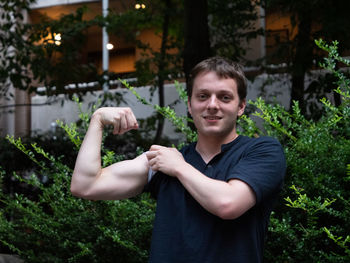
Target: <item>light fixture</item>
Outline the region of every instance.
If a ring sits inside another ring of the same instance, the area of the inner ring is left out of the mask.
[[[135,5],[135,9],[145,9],[146,7],[146,5],[142,3],[136,3]]]
[[[60,41],[61,39],[61,34],[59,33],[55,34],[54,32],[54,38],[56,41]]]
[[[59,46],[60,44],[61,46],[61,38],[62,40],[61,35],[60,33],[55,34],[57,33],[52,34],[54,35],[54,41],[55,45]]]
[[[112,50],[114,47],[115,46],[111,43],[108,43],[106,46],[106,47],[108,50]]]

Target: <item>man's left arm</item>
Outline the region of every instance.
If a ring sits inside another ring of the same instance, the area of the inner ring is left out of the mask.
[[[184,160],[183,156],[177,149],[153,145],[147,155],[150,167],[155,171],[160,171],[170,176],[176,177],[199,204],[209,212],[223,219],[234,219],[239,217],[255,205],[256,201],[255,193],[249,185],[238,179],[232,179],[227,182],[213,179],[206,176]]]

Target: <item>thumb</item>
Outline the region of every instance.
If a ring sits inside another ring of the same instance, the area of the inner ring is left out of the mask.
[[[166,148],[166,147],[159,145],[152,145],[149,150],[150,151],[156,151],[160,150],[164,148]]]

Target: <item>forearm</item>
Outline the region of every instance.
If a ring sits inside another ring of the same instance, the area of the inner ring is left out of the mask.
[[[100,123],[97,115],[93,115],[87,132],[84,139],[79,151],[76,162],[72,178],[71,185],[71,190],[73,194],[80,195],[87,190],[96,178],[101,172],[101,147],[103,127]]]
[[[192,166],[186,162],[186,167],[182,168],[179,171],[176,176],[191,195],[201,206],[211,213],[223,219],[233,219],[239,217],[255,204],[255,196],[250,187],[241,181],[237,180],[233,180],[229,182],[217,180],[207,177]]]
[[[220,216],[220,212],[223,212],[222,208],[221,208],[228,196],[230,196],[229,191],[230,193],[229,185],[225,182],[212,179],[204,175],[192,166],[186,163],[186,167],[181,169],[181,172],[177,173],[177,177],[182,184],[191,195],[195,199],[207,210],[213,214]]]
[[[250,187],[245,183],[239,180],[230,180],[229,182],[212,179],[203,174],[185,161],[180,152],[175,149],[161,146],[153,145],[148,152],[147,155],[150,167],[155,171],[160,171],[172,177],[176,177],[199,204],[203,206],[207,211],[224,219],[231,219],[239,217],[241,215],[255,204],[255,195]]]

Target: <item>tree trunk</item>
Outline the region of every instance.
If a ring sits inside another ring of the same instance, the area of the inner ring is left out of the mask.
[[[208,7],[207,0],[193,0],[189,1],[184,1],[184,11],[185,15],[184,30],[184,37],[183,66],[185,74],[186,79],[186,83],[188,83],[189,75],[191,70],[197,63],[210,56],[210,42],[209,38],[208,17]]]
[[[166,78],[165,73],[166,66],[165,59],[167,46],[168,34],[170,16],[169,12],[171,11],[171,0],[165,0],[165,8],[163,20],[162,31],[162,39],[161,44],[160,57],[158,63],[158,90],[159,102],[158,102],[160,107],[164,107],[165,106],[164,97],[164,82]],[[158,112],[157,117],[158,122],[157,127],[156,134],[154,140],[154,144],[159,144],[159,143],[161,139],[164,126],[164,117],[160,114]]]
[[[312,19],[309,12],[306,11],[303,15],[299,16],[298,32],[295,51],[295,55],[293,60],[292,71],[292,89],[291,94],[290,109],[292,109],[293,101],[298,101],[302,113],[306,113],[306,107],[304,98],[305,90],[304,84],[305,80],[305,76],[307,71],[312,65],[312,46],[310,37],[311,33],[311,23]]]

